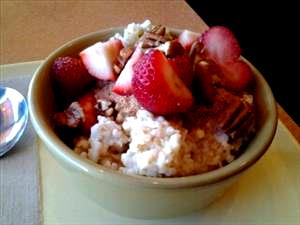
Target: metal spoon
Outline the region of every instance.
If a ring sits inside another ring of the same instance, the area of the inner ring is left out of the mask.
[[[19,92],[14,89],[6,87],[0,87],[0,157],[10,150],[18,141],[22,135],[26,127],[28,120],[28,109],[27,104],[25,99]]]

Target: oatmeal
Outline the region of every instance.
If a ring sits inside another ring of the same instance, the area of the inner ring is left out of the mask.
[[[131,23],[125,28],[123,33],[118,33],[106,41],[96,43],[82,50],[77,58],[67,57],[60,57],[53,63],[53,79],[62,91],[66,85],[70,86],[68,79],[72,79],[72,85],[79,87],[83,94],[73,93],[73,100],[65,103],[64,110],[56,113],[54,119],[57,129],[66,129],[71,132],[72,148],[83,157],[104,166],[127,174],[157,177],[176,177],[194,175],[210,171],[227,165],[242,153],[243,147],[255,132],[255,100],[252,93],[253,77],[251,69],[240,57],[240,50],[237,40],[227,28],[219,26],[213,27],[201,34],[185,30],[178,36],[174,36],[164,26],[154,25],[148,20],[142,23]],[[79,84],[84,77],[86,82]]]

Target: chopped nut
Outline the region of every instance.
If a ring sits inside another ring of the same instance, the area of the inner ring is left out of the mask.
[[[116,102],[116,104],[114,108],[115,110],[120,111],[122,108],[122,104],[120,102]]]
[[[102,100],[99,100],[100,105],[100,109],[103,111],[105,111],[110,108],[108,107],[111,106],[112,103],[113,102],[105,100],[101,99]]]
[[[155,26],[151,31],[147,32],[145,32],[138,42],[137,45],[138,45],[145,49],[149,48],[153,48],[157,47],[162,44],[168,41],[169,39],[165,37],[166,31],[165,27],[158,25],[159,26]]]
[[[165,43],[167,40],[163,37],[159,35],[148,33],[146,32],[143,37],[142,43],[141,46],[143,48],[148,48],[157,47],[163,43]]]
[[[204,51],[204,47],[203,43],[202,43],[198,41],[197,41],[192,44],[191,49],[189,54],[192,61],[192,62],[196,63],[203,60],[203,57],[200,57],[203,55]]]
[[[113,69],[115,73],[116,74],[120,74],[122,70],[122,69],[120,65],[115,64],[113,65]]]
[[[116,118],[116,122],[120,124],[124,121],[125,118],[124,117],[122,113],[118,113]]]
[[[117,59],[113,66],[114,72],[117,74],[119,74],[122,70],[131,56],[133,52],[133,49],[129,48],[123,48],[120,52],[118,57],[117,58]]]
[[[55,114],[54,119],[56,124],[60,126],[66,126],[71,128],[75,128],[79,126],[80,122],[84,119],[84,113],[79,103],[77,102],[73,102],[65,111],[61,112]]]
[[[87,152],[89,148],[89,142],[87,138],[83,137],[80,137],[76,139],[75,142],[75,146],[74,151],[79,154],[84,153],[82,152]]]
[[[113,108],[110,108],[106,110],[104,114],[106,114],[104,115],[108,117],[111,116],[113,114],[114,110]]]
[[[250,104],[253,104],[253,95],[249,94],[244,94],[242,99],[245,103],[246,102]]]
[[[132,54],[133,53],[133,49],[129,48],[123,48],[120,52],[120,57],[124,59],[128,59]]]
[[[167,57],[175,57],[175,56],[184,54],[184,49],[182,45],[176,40],[172,40],[174,41],[168,41],[163,44],[162,44],[157,48],[160,50],[164,52]]]
[[[153,27],[151,31],[151,33],[153,33],[164,36],[166,31],[165,27],[161,25],[157,25]]]
[[[220,128],[228,135],[232,138],[234,139],[241,136],[246,131],[247,131],[251,130],[254,125],[253,108],[249,103],[242,101],[238,96],[231,98],[231,100],[223,110],[222,115],[218,120],[219,128]]]
[[[88,153],[86,152],[81,152],[80,155],[81,156],[84,158],[88,158]]]
[[[145,37],[149,40],[156,41],[162,43],[166,42],[167,40],[164,36],[159,34],[147,32],[145,32]]]
[[[196,137],[199,139],[203,138],[205,135],[205,134],[204,130],[200,129],[197,129],[196,133]]]

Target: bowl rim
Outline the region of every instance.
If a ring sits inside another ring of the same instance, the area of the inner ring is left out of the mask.
[[[244,59],[250,66],[256,78],[260,80],[267,95],[267,100],[270,106],[270,114],[261,128],[256,134],[256,136],[267,136],[261,141],[255,138],[249,143],[252,143],[242,155],[227,165],[221,168],[201,174],[182,177],[163,178],[157,177],[146,177],[138,175],[128,175],[118,171],[105,167],[83,158],[66,146],[50,128],[45,121],[38,121],[41,113],[36,103],[38,96],[36,92],[35,83],[41,79],[40,75],[49,67],[49,64],[67,48],[98,37],[100,42],[102,36],[113,34],[119,31],[125,27],[112,27],[114,28],[105,29],[83,35],[68,42],[59,47],[55,50],[45,59],[34,73],[29,85],[28,94],[28,102],[30,118],[33,125],[38,135],[46,145],[48,151],[56,157],[64,162],[73,169],[92,177],[113,183],[117,185],[121,183],[130,186],[138,186],[146,188],[172,189],[185,188],[190,188],[207,185],[223,181],[227,178],[233,177],[241,173],[252,165],[266,152],[274,137],[277,126],[277,111],[275,99],[269,86],[262,75],[251,63]],[[168,28],[170,31],[178,34],[181,30],[180,29]]]

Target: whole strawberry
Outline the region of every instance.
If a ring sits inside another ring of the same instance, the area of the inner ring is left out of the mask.
[[[60,97],[67,101],[72,99],[77,96],[80,95],[85,88],[93,79],[91,75],[87,71],[81,60],[78,58],[67,56],[63,57],[58,57],[54,62],[52,66],[52,75],[54,82],[55,88],[59,93]]]

